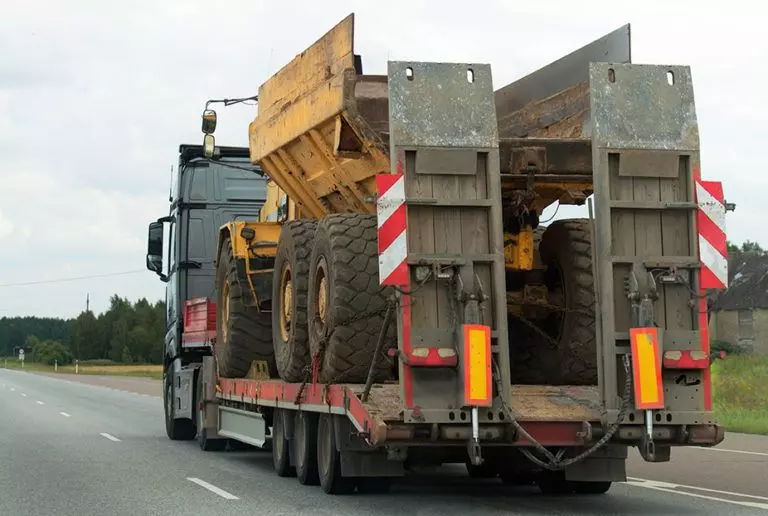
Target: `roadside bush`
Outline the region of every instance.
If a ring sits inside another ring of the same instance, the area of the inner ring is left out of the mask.
[[[56,362],[61,365],[72,363],[72,356],[68,349],[60,342],[51,340],[47,340],[37,344],[35,351],[35,361],[43,364],[52,365]]]

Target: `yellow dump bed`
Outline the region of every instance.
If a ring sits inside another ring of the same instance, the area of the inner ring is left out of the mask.
[[[298,204],[303,216],[320,217],[327,213],[344,212],[362,212],[375,213],[375,174],[390,172],[387,135],[388,113],[386,76],[368,76],[359,74],[353,49],[354,16],[350,15],[272,77],[260,87],[258,116],[249,127],[251,161],[259,164],[288,196]]]
[[[388,80],[386,75],[363,75],[359,57],[354,54],[354,13],[338,24],[259,87],[258,115],[249,128],[251,162],[259,165],[297,205],[301,217],[319,218],[327,214],[340,212],[375,213],[375,174],[390,172],[388,121]],[[531,190],[526,168],[533,161],[536,166],[536,207],[539,211],[556,200],[568,204],[580,204],[592,191],[591,139],[581,137],[589,106],[587,73],[589,60],[629,61],[627,26],[496,92],[496,100],[504,205],[515,205],[514,190]]]

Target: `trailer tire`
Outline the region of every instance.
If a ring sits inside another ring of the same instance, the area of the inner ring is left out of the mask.
[[[354,478],[342,477],[340,453],[336,446],[334,427],[334,416],[327,414],[321,414],[318,422],[317,437],[317,460],[319,480],[321,486],[324,492],[328,494],[348,494],[353,492],[355,488]]]
[[[171,379],[173,375],[172,366],[169,364],[163,377],[164,391],[164,409],[166,432],[168,437],[172,440],[190,440],[195,439],[197,433],[195,423],[192,419],[178,419],[173,417],[173,401],[175,398],[175,383]]]
[[[275,409],[272,431],[272,450],[273,466],[277,475],[281,477],[291,477],[296,476],[296,468],[291,465],[290,453],[291,442],[286,436],[286,431],[285,418],[287,415],[282,409]]]
[[[314,360],[319,360],[319,380],[324,383],[365,383],[370,368],[392,288],[379,285],[378,262],[377,223],[375,216],[352,214],[339,214],[326,217],[317,226],[311,258],[308,305],[310,350]],[[375,382],[387,381],[392,375],[392,365],[386,351],[396,346],[396,324],[390,324],[381,355],[377,357],[373,378]]]
[[[258,307],[246,306],[243,289],[248,287],[247,279],[239,276],[237,264],[233,255],[230,237],[226,237],[222,243],[216,270],[217,309],[217,340],[214,346],[218,375],[237,379],[246,376],[253,361],[266,361],[271,376],[276,375],[271,325],[271,315],[267,312],[259,312]]]
[[[299,482],[304,485],[318,485],[320,481],[318,474],[317,451],[318,414],[313,412],[299,411],[295,416],[293,445],[295,453],[296,471]]]
[[[295,220],[283,224],[279,239],[274,266],[272,293],[272,335],[277,372],[283,381],[296,382],[303,380],[304,370],[309,364],[309,354],[307,312],[307,297],[309,270],[309,261],[317,222],[313,220]]]
[[[592,256],[592,245],[588,219],[568,219],[556,221],[549,225],[543,235],[540,247],[542,261],[547,265],[550,272],[548,276],[553,283],[558,283],[564,294],[563,307],[566,311],[552,314],[550,329],[552,337],[558,342],[558,383],[568,385],[596,385],[598,381],[597,374],[597,345],[595,323],[595,297]]]

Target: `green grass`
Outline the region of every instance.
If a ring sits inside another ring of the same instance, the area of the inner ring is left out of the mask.
[[[719,423],[725,426],[727,431],[739,432],[768,435],[768,387],[765,382],[768,378],[768,357],[759,357],[747,355],[729,356],[723,361],[719,360],[712,365],[713,394],[714,410]]]
[[[157,379],[162,379],[162,365],[154,364],[119,364],[106,361],[88,361],[80,364],[78,370],[79,374],[142,377],[147,377]],[[54,372],[54,367],[42,364],[29,362],[25,362],[23,370],[39,372]],[[21,369],[21,364],[16,357],[7,359],[7,368],[12,369]],[[58,373],[75,373],[75,367],[73,363],[68,365],[62,365],[58,367]],[[5,360],[0,358],[0,367],[6,366]]]

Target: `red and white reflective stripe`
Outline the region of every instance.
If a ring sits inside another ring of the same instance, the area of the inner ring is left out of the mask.
[[[696,198],[698,206],[697,220],[699,255],[702,266],[701,273],[701,288],[706,289],[727,289],[728,277],[728,256],[725,227],[726,210],[722,186],[722,182],[696,180]]]
[[[378,174],[376,180],[378,193],[377,206],[378,233],[379,275],[381,285],[389,285],[404,286],[408,284],[406,225],[406,213],[404,179],[403,174]]]

